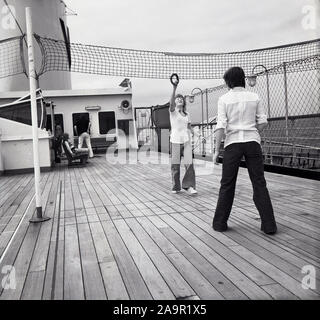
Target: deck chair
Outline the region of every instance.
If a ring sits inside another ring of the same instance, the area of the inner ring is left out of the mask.
[[[88,151],[82,151],[72,152],[72,151],[68,142],[69,141],[64,140],[62,143],[63,148],[66,156],[68,160],[68,165],[70,166],[74,164],[80,163],[84,165],[85,165],[88,159],[89,155]]]

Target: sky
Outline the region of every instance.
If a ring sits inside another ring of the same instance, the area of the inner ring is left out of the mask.
[[[72,42],[95,45],[136,49],[188,53],[192,52],[213,53],[238,51],[269,47],[320,38],[320,19],[314,20],[320,16],[320,0],[270,0],[266,1],[252,0],[109,0],[64,0],[68,7],[78,14],[74,16],[68,16],[68,23]],[[172,88],[169,80],[140,79],[131,78],[133,89],[133,106],[138,107],[147,107],[168,102]],[[72,73],[72,89],[97,88],[117,87],[123,78]],[[189,94],[194,87],[208,88],[221,84],[223,80],[184,80],[179,83],[179,91],[184,94]]]

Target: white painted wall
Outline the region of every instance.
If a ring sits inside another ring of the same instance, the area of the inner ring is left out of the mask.
[[[127,119],[132,120],[132,126],[130,126],[130,132],[129,137],[123,137],[117,133],[117,143],[114,147],[121,149],[127,148],[136,149],[138,148],[136,128],[134,121],[134,111],[131,109],[127,114],[118,108],[123,100],[128,100],[132,105],[132,92],[122,88],[114,88],[112,89],[86,90],[46,90],[42,92],[47,102],[52,101],[55,105],[55,114],[63,114],[64,122],[64,128],[65,132],[69,133],[71,139],[73,139],[73,132],[72,113],[87,112],[85,108],[88,106],[100,106],[102,111],[114,111],[115,113],[116,127],[117,125],[117,120],[123,120]],[[9,92],[0,92],[0,106],[4,104],[9,103],[27,94],[27,92],[21,91],[13,91]],[[92,138],[107,138],[108,135],[100,135],[98,124],[98,111],[89,111],[90,116],[92,123]],[[108,138],[114,137],[114,134],[108,136]],[[2,123],[0,123],[0,130],[2,126]]]
[[[0,153],[2,156],[2,165],[4,171],[23,169],[29,169],[34,167],[33,162],[32,128],[31,126],[0,118],[0,126],[2,133],[0,147]],[[40,167],[51,167],[51,163],[50,138],[48,134],[45,130],[38,129],[39,141]]]
[[[111,134],[107,135],[99,133],[99,122],[98,113],[104,111],[115,111],[116,128],[118,120],[133,120],[134,116],[132,108],[127,114],[118,108],[123,100],[128,100],[132,104],[132,96],[127,94],[107,95],[100,95],[64,96],[50,96],[50,91],[44,92],[44,93],[46,101],[53,101],[55,105],[54,110],[55,114],[63,114],[64,122],[64,131],[68,133],[73,140],[73,132],[72,113],[89,112],[89,116],[92,124],[91,131],[91,137],[96,138],[110,138],[115,136],[117,134]],[[132,123],[132,130],[130,130],[129,141],[123,141],[127,139],[118,134],[118,148],[129,148],[138,149],[135,125]],[[96,111],[88,111],[84,108],[88,106],[100,106],[102,110]]]

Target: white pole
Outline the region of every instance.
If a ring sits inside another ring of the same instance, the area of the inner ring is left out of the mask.
[[[29,221],[32,222],[40,222],[45,220],[42,215],[42,205],[40,183],[40,169],[39,154],[38,133],[37,100],[36,93],[37,85],[35,65],[34,54],[33,38],[32,21],[32,15],[31,8],[27,6],[26,11],[26,25],[27,37],[28,51],[29,73],[30,96],[31,104],[32,125],[33,143],[33,150],[34,166],[35,188],[36,207],[37,217]]]

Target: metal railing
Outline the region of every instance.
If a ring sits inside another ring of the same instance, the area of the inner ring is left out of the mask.
[[[320,169],[320,81],[320,56],[316,55],[288,63],[285,63],[255,74],[256,78],[255,86],[248,89],[259,94],[262,103],[269,118],[269,124],[262,134],[262,145],[266,163],[276,164],[281,166],[314,169]],[[228,91],[225,85],[203,90],[195,95],[192,103],[187,103],[187,108],[192,120],[197,123],[205,124],[208,120],[206,116],[202,117],[201,108],[208,111],[208,118],[211,119],[217,115],[217,104],[219,97]],[[210,140],[208,147],[196,150],[198,154],[212,151]],[[206,135],[202,135],[205,140]]]
[[[269,123],[267,128],[263,131],[261,139],[265,162],[282,166],[309,169],[320,169],[320,54],[288,63],[284,62],[282,64],[255,74],[256,78],[255,86],[248,89],[258,93],[267,114]],[[213,133],[215,124],[213,120],[217,115],[217,103],[219,98],[229,90],[224,84],[216,87],[198,91],[193,97],[193,104],[187,100],[187,109],[190,115],[194,128],[200,135],[200,142],[193,148],[196,154],[209,156],[213,153],[214,139]],[[152,119],[152,108],[147,108],[146,119],[143,126],[141,121],[141,129],[145,128],[141,143],[149,137],[148,143],[153,144],[155,131]],[[260,65],[253,69],[258,71]]]

